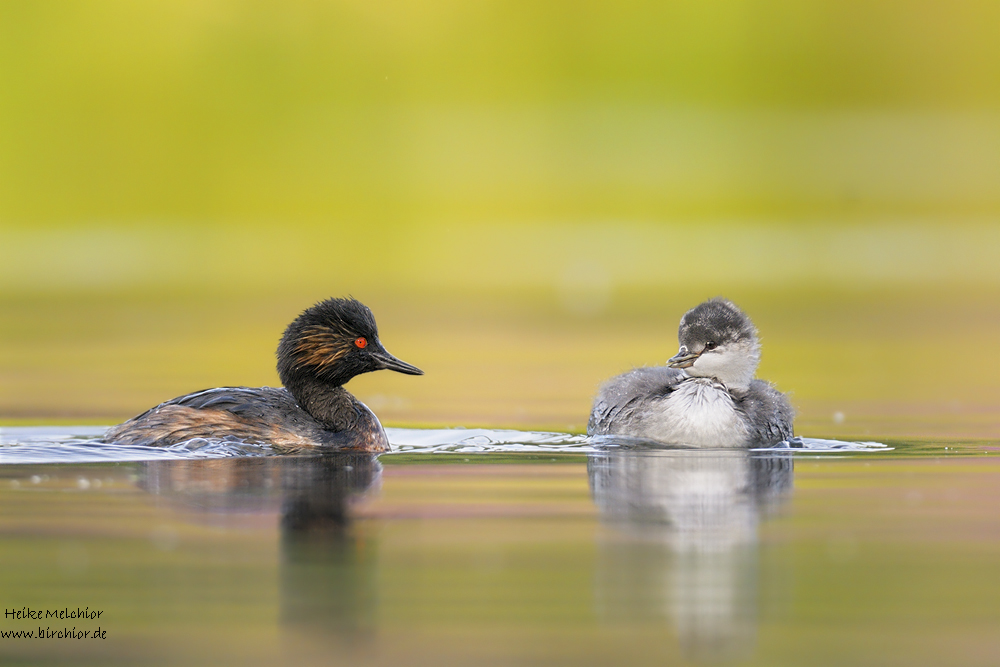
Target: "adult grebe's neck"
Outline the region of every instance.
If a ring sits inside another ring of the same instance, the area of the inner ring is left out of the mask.
[[[312,378],[299,378],[285,386],[301,407],[315,419],[323,424],[326,428],[337,431],[344,430],[353,426],[357,418],[357,399],[341,385],[335,385]]]

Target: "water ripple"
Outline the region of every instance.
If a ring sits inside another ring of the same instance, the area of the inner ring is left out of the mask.
[[[99,442],[106,428],[86,426],[40,426],[36,427],[0,427],[0,463],[77,463],[246,457],[274,455],[273,451],[266,446],[223,440],[197,439],[169,447],[124,446]],[[592,437],[564,433],[490,429],[417,429],[387,428],[386,432],[393,448],[392,454],[485,453],[564,453],[587,454],[610,449],[633,449],[666,450],[691,448],[619,436]],[[856,442],[796,437],[773,448],[805,453],[890,451],[894,449],[878,442]]]

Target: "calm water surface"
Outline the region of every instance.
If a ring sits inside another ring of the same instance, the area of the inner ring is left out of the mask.
[[[752,451],[671,449],[560,434],[477,430],[387,430],[396,452],[381,456],[281,457],[264,450],[207,443],[173,450],[106,448],[89,442],[101,428],[0,428],[0,592],[5,610],[100,610],[100,619],[3,619],[0,630],[36,632],[40,629],[106,632],[102,639],[0,637],[2,664],[485,664],[1000,665],[1000,446],[980,441],[853,443],[807,440],[785,449]]]

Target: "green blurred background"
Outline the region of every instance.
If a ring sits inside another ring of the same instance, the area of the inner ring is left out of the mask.
[[[282,329],[301,309],[326,296],[352,294],[374,308],[387,349],[428,372],[422,379],[376,372],[349,385],[390,425],[482,425],[582,430],[599,381],[634,365],[661,363],[675,352],[678,317],[703,298],[722,294],[739,302],[754,318],[765,340],[761,375],[792,394],[804,435],[1000,435],[1000,265],[1000,5],[995,2],[453,2],[0,1],[0,423],[115,422],[176,395],[210,386],[276,384],[273,351]]]

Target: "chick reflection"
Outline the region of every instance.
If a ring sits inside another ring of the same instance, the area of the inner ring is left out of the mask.
[[[365,631],[372,627],[376,612],[375,541],[350,521],[350,507],[380,484],[382,467],[374,455],[338,453],[319,457],[272,457],[194,461],[161,461],[146,463],[140,485],[172,506],[199,513],[215,523],[233,524],[236,516],[280,515],[281,541],[280,585],[281,595],[281,614],[285,627],[318,644],[333,639],[353,644],[364,639]]]
[[[672,621],[686,657],[699,661],[717,662],[744,658],[752,649],[756,632],[758,574],[757,557],[757,526],[761,515],[775,509],[792,486],[792,461],[788,453],[752,453],[745,450],[612,449],[591,455],[587,464],[592,495],[608,527],[599,538],[595,597],[600,615],[610,622],[645,623],[666,620]]]

